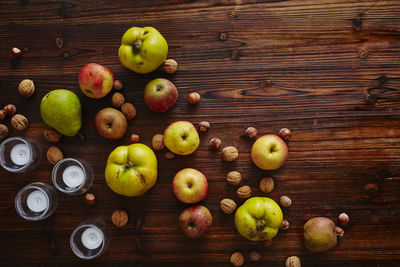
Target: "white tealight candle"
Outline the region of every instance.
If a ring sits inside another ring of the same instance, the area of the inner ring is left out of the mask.
[[[93,250],[98,248],[103,242],[103,237],[102,233],[99,229],[91,227],[90,227],[83,231],[83,232],[81,236],[81,241],[84,246],[88,249],[89,249]]]
[[[29,148],[26,144],[22,143],[18,144],[13,147],[12,148],[10,152],[10,157],[12,162],[17,165],[26,165],[31,159],[31,152]]]
[[[85,178],[85,176],[84,172],[81,167],[80,167],[76,165],[74,165],[67,167],[63,172],[62,177],[65,184],[69,187],[75,188],[76,187],[80,186],[83,182]]]
[[[48,199],[46,196],[43,192],[39,190],[35,190],[30,193],[29,194],[27,197],[27,205],[30,210],[34,212],[41,212],[45,210],[49,206]]]

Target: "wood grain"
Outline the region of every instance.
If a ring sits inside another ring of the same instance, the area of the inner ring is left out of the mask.
[[[66,265],[208,266],[228,266],[230,254],[239,249],[245,254],[246,266],[283,266],[287,256],[298,255],[304,266],[398,266],[400,259],[400,185],[396,177],[400,177],[400,1],[312,0],[160,1],[34,1],[0,1],[0,104],[14,103],[19,113],[26,115],[32,124],[23,134],[12,129],[9,134],[36,137],[44,152],[50,144],[42,137],[43,124],[39,111],[40,100],[48,91],[59,88],[70,89],[77,93],[83,105],[84,124],[82,130],[86,140],[65,137],[59,145],[65,156],[86,159],[95,170],[95,182],[91,190],[99,200],[95,206],[86,206],[82,197],[59,194],[60,202],[54,220],[53,232],[59,248],[59,255],[52,255],[46,234],[46,222],[26,222],[16,214],[13,201],[19,189],[33,181],[51,182],[51,165],[43,158],[38,168],[27,174],[14,174],[0,170],[0,264],[5,266],[48,265]],[[118,141],[107,141],[98,136],[93,127],[93,119],[98,110],[111,104],[110,95],[100,100],[89,99],[80,92],[77,79],[80,69],[89,62],[104,64],[125,84],[124,95],[138,110],[138,117],[129,123],[128,133],[138,133],[144,143],[150,145],[152,136],[163,131],[168,124],[177,120],[188,120],[196,124],[204,119],[211,123],[210,131],[201,134],[201,145],[193,155],[166,160],[163,151],[156,153],[159,163],[159,176],[156,186],[142,198],[127,198],[115,195],[106,185],[103,174],[108,154],[118,145],[129,143],[129,135]],[[222,197],[230,197],[242,203],[235,195],[235,188],[226,184],[223,177],[231,170],[237,170],[243,173],[243,184],[249,184],[257,196],[264,195],[258,189],[258,179],[267,174],[275,178],[276,189],[268,195],[277,201],[281,195],[291,196],[293,205],[283,213],[290,222],[290,228],[276,237],[272,246],[264,248],[237,235],[232,217],[221,213],[218,203]],[[124,68],[118,59],[117,52],[122,34],[129,26],[154,26],[163,34],[169,45],[169,56],[179,62],[179,71],[173,76],[158,71],[147,75],[138,75]],[[185,206],[177,201],[171,189],[171,181],[175,173],[185,167],[198,168],[208,177],[209,193],[203,204],[213,213],[214,225],[203,239],[197,241],[187,240],[179,230],[177,218]],[[291,128],[293,135],[289,143],[289,156],[283,168],[273,172],[264,172],[256,168],[250,161],[251,141],[241,137],[248,126],[255,126],[261,134],[276,133],[283,127]],[[341,212],[349,213],[351,224],[345,228],[345,236],[336,249],[320,257],[313,256],[302,246],[302,227],[305,221],[314,216],[327,216],[335,220]],[[99,216],[109,223],[112,234],[111,247],[99,258],[85,263],[74,256],[69,246],[69,235],[82,220]],[[143,89],[147,82],[155,77],[164,77],[173,81],[179,90],[180,96],[175,106],[166,114],[157,114],[148,110],[143,103]],[[213,137],[222,138],[223,146],[236,145],[241,153],[235,163],[223,163],[218,152],[208,151],[208,140]],[[17,94],[17,84],[24,78],[33,79],[38,90],[32,98],[26,99]],[[110,216],[116,208],[126,209],[131,217],[128,225],[120,230],[112,226]],[[135,239],[135,221],[140,217],[145,218],[139,233],[146,256],[138,249]],[[187,104],[186,95],[194,90],[203,97],[196,107]],[[262,256],[260,263],[248,262],[247,250],[258,248]],[[380,190],[376,196],[368,196],[363,189],[366,183],[378,183]],[[11,59],[10,52],[12,47],[24,49],[22,60]],[[64,47],[56,47],[55,38],[64,38]]]

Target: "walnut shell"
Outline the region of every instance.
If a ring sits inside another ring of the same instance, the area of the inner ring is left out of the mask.
[[[43,135],[49,142],[53,142],[55,143],[59,142],[63,135],[60,133],[52,129],[46,129],[43,131]]]
[[[57,147],[55,146],[51,146],[47,151],[47,158],[49,163],[53,165],[54,165],[58,162],[63,159],[63,154],[61,150]]]
[[[117,107],[121,107],[125,102],[125,98],[123,94],[116,92],[118,93],[114,93],[112,96],[111,103],[112,101],[113,106]]]
[[[121,108],[122,113],[124,114],[127,120],[129,120],[133,119],[136,115],[136,109],[134,105],[130,103],[124,103]]]
[[[245,199],[250,197],[252,192],[251,188],[249,186],[245,185],[237,189],[237,196],[240,198]]]
[[[235,201],[231,199],[227,198],[220,200],[220,207],[222,211],[226,214],[231,214],[235,211],[237,206]]]
[[[163,149],[165,145],[164,142],[164,135],[160,134],[157,134],[153,136],[152,141],[152,145],[153,149],[158,151]]]
[[[291,256],[286,259],[286,264],[285,262],[286,267],[301,267],[301,263],[300,259],[296,256]]]
[[[166,73],[171,74],[175,73],[177,71],[178,67],[178,63],[173,59],[166,59],[162,66],[162,68]]]
[[[239,185],[242,179],[241,173],[237,171],[232,171],[228,173],[226,177],[226,182],[231,185]]]
[[[0,124],[0,139],[3,139],[7,137],[9,132],[9,130],[7,126],[3,124]]]
[[[244,263],[244,257],[242,253],[238,251],[234,253],[233,253],[230,258],[230,262],[233,266],[238,267],[243,265]]]
[[[28,97],[32,96],[35,91],[35,87],[33,81],[29,79],[24,79],[26,80],[22,80],[19,85],[18,88],[19,93],[23,96]]]
[[[114,211],[111,217],[112,222],[118,227],[124,227],[128,222],[128,214],[123,210],[118,209]]]
[[[273,191],[274,187],[274,180],[272,178],[268,177],[264,177],[260,180],[259,184],[259,188],[262,192],[267,193],[269,193]]]
[[[15,114],[12,118],[11,121],[12,125],[15,129],[20,131],[24,130],[28,127],[29,123],[28,119],[24,116],[19,114]]]
[[[223,147],[222,154],[222,159],[225,161],[232,161],[236,160],[239,154],[237,148],[233,146],[228,146],[224,148]]]

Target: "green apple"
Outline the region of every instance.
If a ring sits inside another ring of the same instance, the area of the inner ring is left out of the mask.
[[[235,214],[235,222],[236,228],[240,235],[252,241],[257,241],[270,240],[277,234],[283,219],[283,214],[278,204],[272,199],[265,197],[252,197],[238,208]]]
[[[288,153],[288,149],[286,144],[279,136],[275,135],[264,135],[256,140],[252,147],[251,152],[251,156],[252,160],[256,166],[264,170],[274,170],[280,168],[284,163],[287,157]]]
[[[177,121],[168,126],[164,133],[164,142],[166,147],[172,152],[179,155],[187,155],[193,153],[198,147],[200,142],[198,133],[196,129],[193,124],[187,121]]]
[[[110,153],[105,171],[105,178],[108,185],[116,194],[127,196],[140,196],[147,192],[155,183],[157,179],[157,159],[153,151],[146,145],[140,143],[136,143],[128,146],[120,146]]]
[[[126,67],[138,73],[143,74],[149,73],[157,69],[166,59],[168,52],[168,46],[166,41],[162,35],[153,27],[146,27],[142,28],[136,27],[132,27],[126,31],[122,38],[119,50],[119,57],[122,64]]]

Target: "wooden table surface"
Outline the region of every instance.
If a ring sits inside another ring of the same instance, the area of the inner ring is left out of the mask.
[[[400,1],[322,0],[278,0],[138,1],[23,1],[0,1],[0,104],[14,103],[19,113],[26,115],[32,124],[25,132],[10,131],[10,136],[20,135],[34,137],[45,152],[50,145],[41,135],[45,125],[41,120],[39,110],[40,100],[50,90],[64,88],[77,92],[83,106],[83,133],[87,139],[64,138],[59,145],[66,157],[79,157],[89,162],[95,170],[95,182],[90,191],[97,196],[98,202],[93,206],[85,205],[82,196],[70,196],[59,193],[60,202],[54,218],[53,234],[58,245],[58,253],[52,253],[46,235],[47,221],[29,222],[19,217],[14,208],[14,198],[19,189],[34,181],[51,182],[51,166],[44,155],[38,169],[19,175],[0,170],[0,263],[5,266],[22,265],[70,265],[205,266],[229,266],[230,254],[239,249],[245,254],[246,266],[283,266],[287,256],[298,255],[304,266],[400,266],[400,107]],[[159,174],[157,184],[142,198],[129,198],[116,195],[107,186],[104,179],[105,164],[109,153],[118,145],[128,144],[131,132],[139,134],[144,143],[150,146],[152,136],[163,131],[168,124],[177,120],[188,120],[196,124],[204,120],[211,122],[209,132],[200,134],[201,144],[194,154],[169,160],[164,157],[165,151],[156,152],[159,164]],[[236,188],[225,184],[225,174],[233,169],[243,173],[243,183],[251,186],[256,197],[266,195],[258,190],[258,180],[266,174],[275,178],[276,188],[268,196],[276,200],[282,195],[291,196],[293,206],[284,210],[284,217],[290,221],[290,229],[279,233],[270,247],[264,248],[261,243],[247,241],[236,232],[232,215],[224,215],[219,208],[219,201],[224,197],[231,197],[241,204],[235,193]],[[137,107],[138,115],[129,124],[126,136],[119,141],[108,141],[98,136],[93,126],[93,118],[101,108],[111,106],[111,94],[100,100],[88,99],[79,89],[77,77],[81,67],[90,62],[100,63],[110,68],[125,85],[124,96]],[[161,32],[169,44],[169,57],[179,62],[179,71],[173,76],[159,71],[146,75],[138,75],[122,66],[117,55],[121,37],[130,26],[153,26]],[[177,218],[185,206],[174,197],[170,184],[176,172],[185,167],[197,168],[208,177],[209,193],[202,203],[210,209],[214,223],[208,234],[196,241],[187,239],[180,231]],[[283,167],[273,172],[260,171],[249,159],[252,142],[241,136],[249,125],[256,127],[260,134],[277,133],[281,127],[289,127],[294,134],[289,142],[289,156]],[[302,227],[306,220],[314,216],[327,216],[336,221],[341,211],[349,214],[351,222],[345,229],[345,236],[336,249],[320,257],[315,257],[304,248],[302,241]],[[69,248],[69,237],[74,228],[83,221],[95,217],[103,218],[109,224],[112,235],[111,247],[99,258],[91,261],[79,260]],[[145,83],[156,77],[165,77],[174,82],[180,94],[176,104],[168,113],[160,114],[149,111],[142,100]],[[241,153],[234,163],[222,162],[220,152],[209,151],[208,142],[211,137],[221,137],[224,146],[236,145]],[[127,227],[119,229],[111,224],[111,213],[118,208],[126,209],[131,217]],[[17,91],[18,82],[26,78],[32,79],[38,89],[32,98],[21,97]],[[201,94],[201,102],[194,107],[187,103],[186,95],[194,90]],[[258,248],[262,256],[260,263],[249,262],[247,251]],[[378,183],[379,193],[370,197],[364,190],[367,183]],[[13,46],[25,51],[21,60],[13,60],[9,52]],[[143,218],[143,223],[136,235],[135,225],[138,218]],[[64,38],[64,47],[56,47],[56,38]],[[137,248],[136,238],[141,239],[142,249]]]

